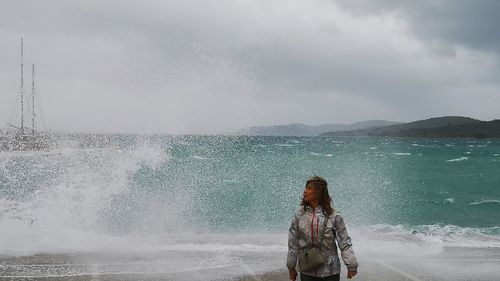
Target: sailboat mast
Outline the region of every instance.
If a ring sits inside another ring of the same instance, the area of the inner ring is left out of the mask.
[[[35,132],[35,66],[36,65],[32,64],[32,99],[31,103],[32,103],[32,133],[34,136]]]
[[[23,94],[24,88],[24,73],[23,54],[23,40],[21,37],[21,66],[20,89],[21,109],[21,126],[20,124],[21,133],[24,134],[24,92]]]

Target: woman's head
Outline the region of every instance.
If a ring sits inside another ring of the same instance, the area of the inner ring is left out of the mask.
[[[310,206],[312,202],[317,202],[328,215],[329,216],[333,211],[332,205],[332,200],[329,194],[327,181],[323,178],[319,176],[311,176],[306,182],[302,201],[301,206],[305,207]]]

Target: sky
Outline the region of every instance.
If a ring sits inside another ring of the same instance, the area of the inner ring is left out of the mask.
[[[31,92],[31,65],[36,64],[36,82],[37,128],[61,132],[210,134],[235,131],[250,126],[301,123],[316,125],[328,123],[347,123],[378,119],[406,122],[440,116],[457,115],[485,120],[500,119],[500,16],[500,1],[435,0],[421,1],[363,0],[214,0],[73,1],[3,0],[0,14],[0,128],[9,122],[19,124],[20,38],[24,38],[25,93]]]

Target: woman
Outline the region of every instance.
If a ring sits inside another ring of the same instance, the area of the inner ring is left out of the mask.
[[[326,257],[326,261],[317,268],[308,270],[300,270],[300,263],[298,268],[300,272],[300,280],[304,281],[309,280],[340,280],[341,266],[335,241],[336,240],[341,252],[342,259],[348,270],[347,274],[347,278],[351,278],[357,274],[358,263],[353,249],[351,239],[347,231],[342,215],[331,207],[332,200],[328,192],[327,182],[324,178],[317,176],[309,178],[306,183],[301,205],[295,214],[289,229],[288,242],[287,266],[291,280],[296,280],[297,274],[296,266],[297,264],[299,253],[307,247],[313,246],[319,248],[319,251]],[[324,229],[325,217],[329,219],[326,222],[326,229]]]

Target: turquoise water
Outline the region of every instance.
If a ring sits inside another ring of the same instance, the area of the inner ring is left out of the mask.
[[[145,241],[168,235],[187,233],[277,233],[281,235],[273,243],[282,245],[293,213],[299,205],[306,178],[314,174],[326,177],[335,208],[343,212],[349,228],[356,234],[377,233],[406,234],[415,231],[450,242],[487,246],[500,242],[500,140],[351,138],[216,136],[114,136],[111,143],[99,147],[86,147],[74,141],[48,152],[0,152],[0,227],[5,230],[0,233],[0,250],[14,254],[25,251],[93,249],[96,240],[109,242],[129,237],[145,237]]]
[[[500,141],[449,140],[353,139],[274,137],[185,137],[182,142],[166,141],[161,144],[172,158],[157,169],[142,168],[133,177],[133,188],[141,196],[154,190],[153,195],[167,198],[178,188],[188,195],[191,215],[206,223],[206,227],[213,229],[230,228],[285,229],[288,224],[287,219],[300,201],[305,179],[312,174],[321,175],[328,180],[335,207],[345,212],[353,224],[405,224],[409,225],[448,224],[466,227],[500,227]]]

